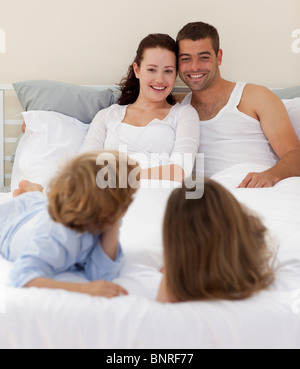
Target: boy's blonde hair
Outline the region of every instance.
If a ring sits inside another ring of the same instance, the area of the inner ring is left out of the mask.
[[[171,195],[168,203],[164,221],[164,247],[166,282],[170,297],[176,301],[225,299],[232,300],[244,299],[268,287],[274,281],[274,271],[270,262],[273,256],[267,244],[266,237],[267,230],[259,218],[253,215],[235,199],[233,195],[219,184],[209,179],[205,179],[205,190],[204,195],[201,199],[191,200],[186,199],[187,188],[176,189]]]
[[[137,188],[131,188],[128,179],[128,174],[135,169],[137,173],[137,182],[139,179],[139,168],[137,164],[129,164],[127,155],[114,151],[99,151],[81,155],[69,162],[53,180],[50,185],[50,190],[48,194],[49,202],[48,210],[50,215],[53,220],[81,233],[85,232],[96,233],[103,231],[106,226],[112,224],[124,215],[132,201]],[[99,174],[104,168],[110,174],[115,175],[115,188],[108,187],[101,189],[99,186]],[[104,163],[97,164],[97,160],[101,154],[115,158],[115,165],[111,165],[109,159]],[[123,184],[124,189],[119,187],[120,180]],[[120,177],[124,175],[124,167],[127,171],[125,173],[126,178]],[[122,174],[120,168],[123,168]]]

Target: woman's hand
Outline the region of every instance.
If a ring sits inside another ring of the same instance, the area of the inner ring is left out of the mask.
[[[93,296],[101,296],[109,298],[116,297],[122,294],[124,295],[128,295],[128,292],[120,286],[111,282],[103,281],[94,281],[96,282],[91,282],[84,284],[81,286],[81,290],[80,292]]]

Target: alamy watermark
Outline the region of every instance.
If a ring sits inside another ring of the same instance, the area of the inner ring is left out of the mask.
[[[292,43],[292,52],[295,54],[300,54],[300,29],[295,29],[292,33],[293,42]]]
[[[97,165],[102,166],[97,175],[96,181],[99,188],[103,189],[107,188],[126,188],[128,187],[138,189],[141,183],[139,177],[140,169],[143,168],[150,171],[154,171],[154,168],[161,167],[162,179],[170,179],[177,171],[182,173],[181,167],[192,174],[184,178],[175,185],[173,180],[157,181],[149,181],[147,188],[171,188],[186,187],[186,199],[198,199],[202,197],[204,193],[204,154],[178,153],[174,154],[170,157],[167,153],[139,153],[128,156],[127,145],[119,146],[119,176],[116,175],[117,169],[117,161],[114,153],[102,151],[97,158]],[[136,167],[128,173],[128,164],[133,166],[140,165],[140,167]],[[177,169],[172,168],[172,163]],[[160,181],[161,186],[157,185]]]

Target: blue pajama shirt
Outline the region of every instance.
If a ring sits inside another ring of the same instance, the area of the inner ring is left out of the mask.
[[[82,270],[89,281],[102,280],[110,281],[117,277],[119,273],[123,254],[119,244],[116,260],[111,260],[104,252],[101,245],[101,234],[80,233],[70,229],[52,220],[48,212],[48,198],[40,192],[33,192],[24,194],[0,206],[0,254],[7,260],[13,262],[13,267],[10,277],[10,287],[23,287],[33,279],[41,277],[51,278],[61,273]]]

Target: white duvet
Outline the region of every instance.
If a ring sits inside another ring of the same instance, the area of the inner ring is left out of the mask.
[[[113,299],[97,298],[58,290],[14,289],[6,287],[11,264],[0,258],[0,348],[103,348],[118,349],[135,348],[170,349],[231,348],[300,348],[300,178],[287,179],[271,189],[235,189],[249,171],[262,171],[262,167],[247,165],[238,165],[214,176],[214,178],[229,188],[238,199],[261,215],[278,242],[278,268],[276,281],[270,290],[261,293],[245,301],[235,302],[224,301],[171,304],[159,304],[154,301],[161,278],[159,270],[162,265],[162,221],[167,200],[171,190],[167,189],[140,189],[133,204],[125,217],[121,231],[121,241],[126,255],[121,276],[117,281],[129,291],[130,295]],[[64,274],[59,279],[84,281],[81,275]],[[1,194],[0,202],[8,200],[10,195]]]

